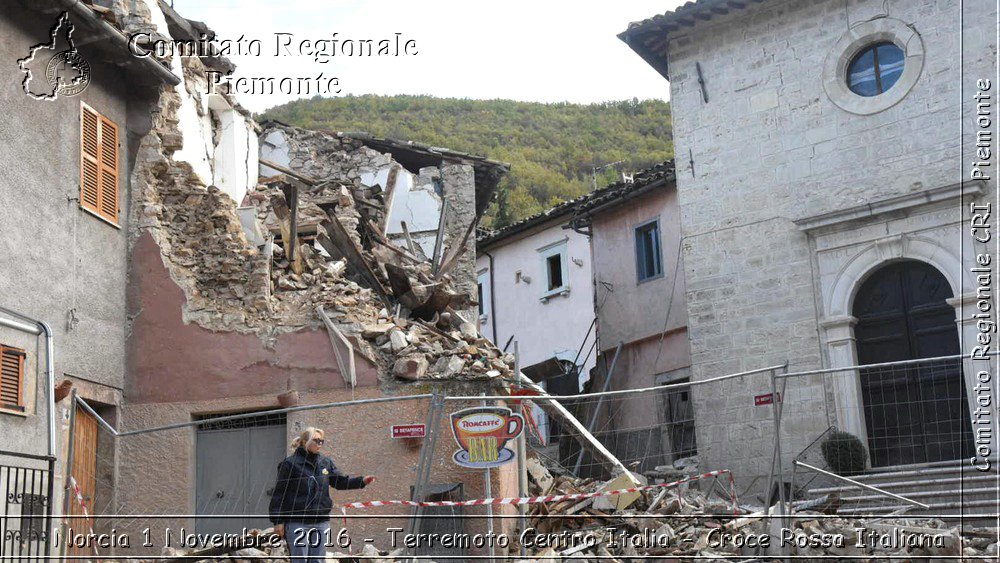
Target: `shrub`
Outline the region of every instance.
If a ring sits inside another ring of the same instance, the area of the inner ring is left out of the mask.
[[[833,472],[842,475],[852,475],[861,473],[865,470],[867,457],[866,449],[860,439],[852,434],[841,431],[833,431],[821,445],[822,454],[827,464]]]

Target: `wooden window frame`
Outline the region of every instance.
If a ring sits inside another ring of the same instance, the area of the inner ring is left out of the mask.
[[[18,379],[17,388],[18,396],[16,404],[7,403],[0,400],[0,412],[5,412],[19,414],[26,414],[25,385],[25,369],[26,351],[12,346],[0,345],[0,362],[6,359],[8,354],[18,357]]]
[[[119,202],[121,190],[119,168],[121,157],[119,128],[116,123],[82,101],[80,107],[80,183],[79,206],[86,212],[117,228],[121,229],[119,219],[121,208]],[[115,136],[109,143],[106,138],[109,134]],[[112,153],[109,158],[106,153],[110,148]],[[112,194],[106,193],[110,186]]]
[[[657,216],[656,218],[638,224],[633,227],[633,238],[635,250],[636,272],[637,285],[656,279],[663,278],[665,275],[663,264],[662,235],[662,231],[660,227],[660,220]],[[650,249],[656,271],[651,273],[647,272],[644,277],[643,264],[645,256],[644,250],[640,238],[649,230],[655,230],[656,235],[655,240],[655,248]]]
[[[547,303],[550,298],[559,295],[568,295],[570,288],[569,271],[568,264],[569,260],[568,247],[568,237],[564,237],[537,249],[541,262],[541,280],[545,281],[542,287],[542,294],[539,299],[543,303]],[[549,259],[555,256],[559,256],[560,271],[563,283],[559,286],[550,288],[552,281],[550,277],[549,266]]]

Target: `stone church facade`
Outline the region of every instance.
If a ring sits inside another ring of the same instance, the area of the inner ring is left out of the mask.
[[[971,163],[976,160],[977,91],[984,91],[993,120],[997,86],[976,81],[996,76],[995,4],[957,1],[807,0],[724,1],[702,0],[632,25],[619,36],[670,82],[693,381],[787,362],[791,372],[970,352],[977,338],[976,252],[990,252],[996,241],[978,244],[970,231],[970,205],[996,201],[996,179],[973,178]],[[831,426],[859,435],[870,451],[870,466],[885,466],[965,457],[969,443],[929,449],[909,442],[923,438],[898,426],[886,433],[887,418],[930,417],[938,432],[952,431],[975,410],[975,373],[987,364],[956,360],[952,374],[935,383],[918,378],[893,389],[899,408],[880,411],[885,420],[867,420],[875,414],[858,370],[788,379],[783,405],[783,461],[786,465]],[[773,443],[771,409],[754,406],[753,396],[771,391],[770,378],[752,376],[694,389],[698,447],[706,468],[732,467],[744,483],[768,477]],[[945,414],[920,414],[928,406],[907,393],[931,393],[930,401],[949,401]],[[857,74],[874,69],[882,94],[864,91]],[[882,54],[883,66],[868,64],[863,58]]]

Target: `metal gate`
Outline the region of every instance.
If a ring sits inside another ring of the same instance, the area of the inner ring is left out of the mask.
[[[51,517],[52,484],[51,479],[54,459],[44,456],[36,456],[0,450],[0,493],[3,499],[2,516],[0,520],[0,560],[7,561],[22,558],[44,558],[48,555],[49,544],[48,521]]]
[[[286,455],[285,415],[270,415],[202,424],[197,431],[196,458],[196,512],[198,516],[196,526],[199,533],[237,532],[244,528],[265,528],[270,525],[267,516],[270,493],[275,482],[277,466]],[[211,518],[207,515],[225,516],[222,518]]]

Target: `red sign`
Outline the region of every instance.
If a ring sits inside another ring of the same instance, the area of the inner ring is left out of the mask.
[[[768,394],[756,395],[754,398],[754,402],[755,406],[768,405],[773,404],[773,393],[766,393]],[[778,392],[778,402],[781,402],[781,396]]]
[[[402,425],[393,425],[391,428],[391,438],[424,438],[426,433],[426,428],[425,424],[404,424]]]

